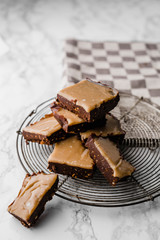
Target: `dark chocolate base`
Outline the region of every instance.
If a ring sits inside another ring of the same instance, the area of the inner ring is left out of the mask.
[[[33,142],[36,142],[40,144],[52,145],[53,144],[57,142],[65,139],[70,136],[71,136],[71,134],[67,134],[63,129],[60,129],[60,130],[54,133],[50,136],[47,136],[39,134],[32,133],[24,131],[23,130],[22,134],[28,144],[29,141]]]
[[[91,158],[93,159],[96,165],[100,171],[112,186],[115,186],[116,184],[119,180],[119,178],[118,177],[114,177],[113,175],[113,171],[112,169],[106,160],[101,154],[95,146],[94,141],[94,137],[90,136],[92,137],[89,137],[85,145],[85,146],[89,149]]]
[[[85,169],[77,167],[73,167],[65,164],[53,163],[49,162],[48,168],[49,170],[54,172],[57,173],[73,177],[74,178],[79,178],[83,179],[92,178],[93,174],[93,169]]]
[[[78,105],[76,105],[76,102],[72,101],[70,101],[67,99],[58,94],[57,95],[57,101],[58,101],[60,106],[67,109],[72,112],[73,112],[79,116],[81,118],[88,122],[93,122],[106,116],[105,115],[105,114],[110,111],[118,104],[119,98],[119,94],[117,94],[115,98],[106,102],[102,103],[99,108],[96,108],[94,109],[90,112],[86,112],[84,108]]]
[[[16,215],[11,213],[11,214],[19,220],[25,227],[29,228],[33,226],[37,221],[40,216],[43,212],[44,211],[46,202],[52,199],[53,196],[57,189],[58,183],[58,176],[57,179],[53,186],[49,189],[49,190],[43,197],[39,203],[39,204],[31,216],[28,221],[23,220],[23,219]],[[13,204],[12,202],[11,205]],[[33,175],[35,175],[34,173]]]

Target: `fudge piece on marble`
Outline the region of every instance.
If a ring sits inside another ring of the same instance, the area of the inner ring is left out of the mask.
[[[42,172],[40,172],[36,174],[35,173],[31,175],[27,174],[24,180],[21,188],[16,199],[8,206],[8,212],[21,221],[22,224],[28,228],[35,224],[37,220],[44,210],[45,205],[47,201],[51,200],[54,194],[57,189],[58,179],[58,175],[53,173],[49,174],[46,174]]]

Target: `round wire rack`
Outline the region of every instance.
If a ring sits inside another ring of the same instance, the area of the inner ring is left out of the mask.
[[[112,112],[116,117],[120,119],[122,127],[126,132],[125,138],[121,145],[121,151],[125,159],[131,163],[136,169],[132,177],[129,177],[125,180],[121,181],[114,187],[110,185],[97,169],[92,179],[85,180],[81,179],[74,179],[70,177],[59,175],[59,185],[56,195],[67,200],[79,203],[93,206],[112,207],[126,206],[152,200],[160,195],[160,111],[157,107],[146,100],[124,93],[120,93],[120,101],[117,107]],[[22,129],[26,126],[39,120],[46,114],[50,113],[50,103],[55,99],[53,98],[42,103],[27,116],[17,132],[17,139],[16,146],[19,159],[23,167],[27,173],[32,174],[33,172],[44,171],[45,173],[49,173],[47,161],[50,154],[52,153],[54,146],[42,145],[36,143],[30,142],[27,145],[22,135]]]

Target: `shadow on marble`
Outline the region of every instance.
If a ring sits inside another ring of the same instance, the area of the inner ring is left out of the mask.
[[[44,212],[42,214],[35,225],[32,227],[35,229],[44,227],[48,225],[48,224],[52,222],[53,223],[55,222],[62,208],[62,204],[61,201],[54,201],[54,196],[50,203],[46,204]]]

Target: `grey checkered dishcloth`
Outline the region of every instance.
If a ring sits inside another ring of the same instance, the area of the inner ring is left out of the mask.
[[[65,45],[64,72],[63,78],[65,85],[69,85],[71,83],[76,83],[85,78],[88,77],[96,81],[100,81],[109,85],[121,91],[127,92],[140,97],[142,96],[151,100],[151,101],[160,105],[160,43],[155,44],[139,42],[122,43],[114,42],[94,42],[75,40],[70,39],[65,41]]]

